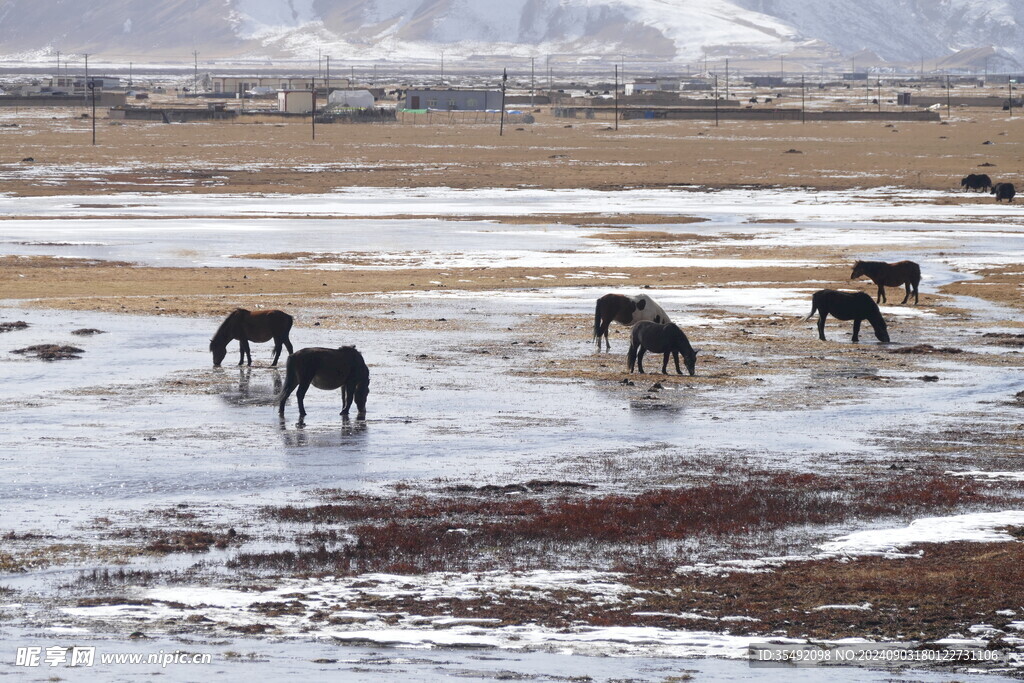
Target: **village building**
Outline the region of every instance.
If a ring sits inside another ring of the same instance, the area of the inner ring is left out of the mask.
[[[312,90],[283,90],[278,92],[278,108],[280,112],[295,114],[303,114],[311,112],[314,107],[314,94]]]
[[[429,89],[411,89],[405,92],[405,103],[404,108],[408,110],[418,110],[427,109],[453,111],[457,110],[476,111],[499,110],[502,105],[502,94],[500,90],[442,89],[435,90]]]
[[[261,88],[268,88],[275,91],[296,90],[311,90],[315,88],[319,91],[326,92],[336,89],[347,89],[351,81],[347,78],[330,77],[330,79],[310,76],[276,76],[272,77],[238,76],[213,76],[211,80],[213,93],[223,95],[243,95],[254,89]]]

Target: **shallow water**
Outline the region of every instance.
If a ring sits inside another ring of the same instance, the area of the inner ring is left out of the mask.
[[[428,487],[456,483],[504,483],[542,477],[581,478],[579,466],[608,456],[635,464],[669,450],[699,466],[702,453],[736,453],[760,467],[839,472],[850,462],[887,467],[893,456],[881,436],[903,424],[938,432],[970,411],[988,409],[990,420],[1013,421],[1018,414],[991,408],[1020,390],[1024,369],[933,361],[942,382],[869,386],[842,401],[780,408],[770,404],[773,395],[799,395],[804,386],[827,376],[766,374],[761,385],[701,393],[684,384],[669,388],[679,400],[661,404],[603,389],[590,381],[510,374],[551,360],[594,353],[587,323],[531,347],[525,326],[538,314],[591,315],[594,298],[628,283],[610,282],[606,288],[544,288],[542,279],[532,288],[481,293],[454,289],[344,298],[382,308],[395,305],[397,318],[445,318],[474,324],[450,331],[366,331],[355,319],[338,331],[298,324],[291,337],[297,347],[356,343],[373,373],[367,421],[341,421],[338,393],[309,392],[305,425],[299,426],[293,399],[282,422],[274,405],[284,370],[269,368],[270,346],[254,345],[254,368],[236,368],[232,344],[223,368],[212,368],[207,343],[219,320],[37,310],[5,302],[0,320],[26,320],[29,329],[0,334],[0,504],[4,508],[3,531],[42,530],[81,540],[91,519],[113,512],[133,514],[180,503],[222,505],[226,524],[256,505],[298,499],[315,487],[375,490],[400,481]],[[332,215],[425,214],[489,215],[593,211],[702,215],[709,223],[654,226],[663,231],[737,236],[736,245],[874,245],[923,263],[926,289],[970,276],[979,263],[1024,263],[1023,232],[1012,227],[917,223],[911,217],[1012,216],[1006,207],[889,206],[891,196],[881,191],[854,193],[638,191],[606,194],[528,191],[459,192],[439,189],[410,192],[360,190],[312,198],[220,196],[206,197],[0,198],[0,212],[38,219],[0,221],[0,253],[125,260],[160,265],[237,265],[280,268],[284,262],[232,258],[248,251],[321,251],[345,254],[359,236],[359,249],[391,263],[562,265],[576,269],[681,264],[641,250],[585,237],[597,230],[547,225],[511,227],[483,221],[297,219],[294,214]],[[659,680],[682,667],[714,680],[744,677],[747,663],[631,657],[627,660],[500,652],[479,657],[463,652],[402,650],[241,639],[232,647],[259,650],[269,661],[259,673],[309,672],[315,657],[336,657],[347,680],[440,679],[468,671],[485,678],[499,669],[544,676],[586,672],[596,677]],[[808,312],[811,288],[757,286],[735,265],[695,254],[694,265],[737,267],[737,285],[654,291],[695,344],[732,361],[771,364],[770,350],[760,358],[720,340],[718,332],[754,314],[786,322],[778,334],[806,334],[809,353],[819,353],[812,324],[795,322]],[[67,343],[85,349],[80,359],[48,363],[14,356],[9,351],[36,343]],[[935,314],[923,308],[885,306],[882,311],[898,325],[932,324]],[[966,299],[978,323],[1017,322],[1018,316],[1004,307]],[[828,372],[849,376],[873,375],[870,358],[845,358]],[[610,373],[623,366],[624,338],[619,333],[607,358]],[[971,323],[959,321],[950,336],[967,348]],[[800,231],[789,224],[749,224],[763,218],[797,218]],[[859,670],[841,670],[832,677],[875,681]],[[250,663],[230,662],[227,675],[249,675]],[[37,584],[49,590],[66,579],[60,570]],[[5,643],[40,637],[8,630],[0,636]],[[756,674],[800,679],[804,672],[758,670]],[[829,339],[846,341],[849,328],[833,325]],[[106,333],[82,338],[69,333],[86,326]],[[79,204],[124,204],[124,209],[75,208]],[[240,235],[262,246],[239,251]],[[871,223],[897,214],[906,224]],[[920,373],[887,372],[897,381]],[[598,486],[611,485],[590,471]]]

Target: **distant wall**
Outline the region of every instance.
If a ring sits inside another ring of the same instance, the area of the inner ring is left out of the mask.
[[[808,121],[939,121],[941,117],[938,112],[917,110],[905,111],[807,111],[803,115],[800,109],[718,109],[718,119],[728,120],[800,121],[804,118]],[[667,108],[663,109],[620,109],[620,116],[625,119],[678,119],[713,120],[716,115],[714,111],[707,108],[696,109]]]
[[[0,100],[0,107],[86,107],[91,106],[91,99],[87,96],[80,95],[70,96],[27,96],[1,95]],[[96,101],[97,107],[111,107],[123,105],[127,102],[125,93],[120,92],[100,92],[97,96]]]
[[[237,115],[237,111],[233,110],[195,109],[180,109],[168,108],[164,109],[152,108],[113,108],[108,111],[108,118],[119,120],[130,120],[176,122],[185,122],[215,120],[225,120],[234,119]]]

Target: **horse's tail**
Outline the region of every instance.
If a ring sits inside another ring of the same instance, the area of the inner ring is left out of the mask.
[[[595,313],[593,329],[593,339],[599,339],[601,335],[601,300],[598,299],[595,306]]]
[[[815,297],[812,297],[812,308],[810,312],[803,321],[808,321],[814,316],[818,309],[818,303],[816,295]]]
[[[628,372],[631,373],[634,371],[634,368],[638,351],[638,345],[635,343],[631,343],[628,351],[627,358],[627,362]]]
[[[281,392],[278,396],[278,402],[279,414],[283,415],[285,404],[288,398],[298,385],[298,363],[294,354],[287,357],[286,366],[286,373],[285,382]]]

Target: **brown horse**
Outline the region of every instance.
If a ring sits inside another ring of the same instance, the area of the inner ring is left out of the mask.
[[[642,321],[633,326],[631,333],[631,343],[627,357],[628,372],[632,373],[635,363],[641,375],[645,372],[642,365],[643,357],[646,351],[664,354],[662,374],[667,374],[667,365],[671,354],[673,358],[677,374],[682,374],[679,362],[679,354],[682,353],[685,365],[690,376],[695,375],[695,364],[698,350],[693,349],[685,333],[675,323],[661,324],[650,321]]]
[[[271,310],[251,312],[240,307],[226,317],[211,340],[209,348],[213,355],[214,366],[219,366],[226,355],[228,343],[233,340],[239,341],[240,359],[238,365],[243,365],[247,357],[250,367],[252,363],[249,341],[263,343],[273,338],[275,345],[272,366],[276,366],[283,346],[287,347],[288,353],[292,354],[293,348],[289,338],[289,333],[293,323],[292,316],[278,310]]]
[[[856,261],[850,277],[851,281],[865,275],[876,284],[878,288],[876,303],[886,302],[885,286],[894,287],[905,286],[906,294],[901,304],[906,304],[910,297],[912,291],[917,306],[919,285],[921,280],[921,272],[918,264],[911,261],[903,261],[892,263],[865,261]]]
[[[362,356],[354,346],[344,346],[336,349],[315,347],[302,349],[287,359],[285,385],[279,397],[279,414],[283,417],[286,400],[297,387],[296,395],[301,422],[306,413],[303,400],[310,384],[321,390],[331,390],[342,388],[343,409],[340,414],[347,417],[353,400],[357,406],[359,419],[364,419],[366,411],[366,401],[369,389],[369,371]]]
[[[850,293],[827,289],[816,291],[812,298],[812,310],[805,320],[809,320],[816,312],[820,315],[817,325],[820,340],[826,341],[824,332],[826,319],[830,315],[840,320],[854,320],[852,342],[858,342],[861,322],[866,319],[872,325],[876,338],[880,341],[888,343],[890,339],[885,322],[876,303],[864,292]]]
[[[611,293],[600,297],[596,303],[593,336],[597,343],[598,350],[600,351],[601,337],[604,337],[606,350],[610,349],[608,338],[608,330],[612,321],[625,325],[632,325],[640,321],[652,321],[660,323],[666,323],[671,322],[668,316],[662,308],[648,296],[644,294],[629,296]]]

